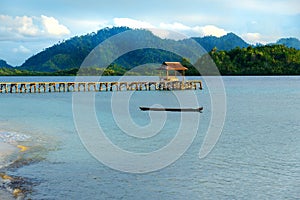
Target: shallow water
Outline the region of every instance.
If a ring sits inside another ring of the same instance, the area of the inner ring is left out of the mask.
[[[0,169],[7,163],[6,158],[6,157],[10,155],[16,151],[16,148],[13,146],[6,143],[0,141]]]
[[[0,190],[0,194],[1,200],[14,200],[15,198],[11,196],[12,195],[8,192],[3,190]]]
[[[99,162],[89,154],[81,142],[73,120],[71,93],[27,94],[1,94],[0,105],[1,109],[0,116],[1,131],[29,136],[21,143],[31,147],[31,151],[27,152],[26,156],[35,158],[39,161],[13,170],[6,170],[10,175],[25,177],[37,183],[27,198],[38,199],[191,199],[299,199],[300,189],[300,123],[300,77],[224,77],[227,99],[227,112],[225,124],[221,137],[211,153],[204,159],[198,159],[199,150],[205,136],[211,115],[210,98],[207,88],[202,91],[194,91],[204,111],[200,117],[199,128],[195,139],[187,152],[174,163],[167,167],[150,173],[142,174],[133,174],[116,171]],[[169,113],[164,127],[156,136],[146,139],[139,139],[127,136],[115,123],[111,108],[111,93],[96,93],[96,115],[108,138],[118,146],[129,151],[138,152],[151,152],[164,146],[174,138],[181,118],[179,113]],[[136,124],[144,126],[149,123],[150,117],[147,112],[141,112],[137,107],[141,105],[152,105],[156,103],[167,106],[179,106],[172,92],[149,91],[133,93],[130,100],[129,108],[132,119]],[[18,80],[26,80],[43,79],[43,77],[17,77]],[[60,80],[73,80],[73,77],[54,77]],[[15,80],[15,77],[1,77],[1,81],[6,79]],[[193,116],[190,121],[191,125],[195,124]],[[54,79],[48,76],[48,80]]]

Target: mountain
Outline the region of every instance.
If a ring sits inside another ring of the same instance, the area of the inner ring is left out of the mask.
[[[250,46],[251,45],[247,43],[239,37],[233,33],[229,33],[221,37],[209,36],[201,37],[203,38],[198,37],[194,37],[191,39],[193,39],[199,43],[207,52],[211,51],[212,49],[216,47],[219,50],[230,50],[235,48],[238,47],[242,48]]]
[[[0,68],[13,68],[11,65],[7,64],[8,63],[4,60],[0,59]]]
[[[274,44],[272,45],[256,46],[254,47],[250,46],[246,48],[237,48],[227,51],[219,51],[213,50],[209,53],[214,62],[217,66],[219,70],[222,75],[300,75],[300,51],[294,48],[290,48],[284,45]]]
[[[183,60],[180,56],[171,52],[182,52],[190,44],[191,40],[186,40],[178,41],[167,39],[163,39],[154,35],[151,31],[140,29],[133,30],[126,27],[115,27],[113,28],[107,28],[100,30],[96,33],[89,34],[78,37],[78,36],[62,42],[50,47],[26,60],[19,69],[24,70],[46,72],[53,72],[61,70],[67,70],[77,68],[79,68],[86,57],[95,47],[108,38],[122,32],[130,30],[132,34],[122,41],[124,48],[133,43],[143,42],[146,46],[160,47],[158,48],[147,48],[135,50],[127,53],[119,57],[113,64],[121,66],[127,70],[147,63],[161,63],[167,60],[178,61]],[[122,51],[122,48],[117,49],[116,48],[108,45],[103,53],[100,52],[95,54],[95,59],[105,60],[115,56],[116,52]],[[105,67],[103,66],[95,66],[92,64],[88,67]],[[174,49],[174,51],[168,51],[162,49]],[[186,49],[184,54],[188,53]]]
[[[20,67],[16,68],[23,71],[50,72],[73,71],[79,68],[86,57],[95,47],[108,38],[123,32],[130,30],[134,33],[130,38],[120,41],[125,48],[132,43],[137,43],[142,40],[147,46],[160,47],[158,48],[147,48],[135,50],[127,53],[114,60],[111,67],[115,69],[130,70],[134,67],[151,63],[161,63],[167,60],[174,61],[181,61],[184,59],[178,55],[187,55],[186,51],[192,51],[191,45],[196,44],[191,42],[192,39],[201,45],[207,52],[199,52],[202,54],[213,51],[229,51],[240,48],[254,47],[243,40],[238,36],[233,33],[229,33],[221,37],[210,36],[202,37],[196,37],[189,39],[181,40],[177,41],[169,39],[163,39],[155,35],[151,31],[140,29],[131,29],[127,27],[115,27],[111,28],[105,28],[93,33],[81,36],[77,36],[58,43],[29,58]],[[95,52],[95,59],[103,61],[102,60],[113,58],[117,53],[115,52],[122,52],[122,48],[117,49],[113,46],[108,45],[104,52]],[[281,39],[276,43],[288,46],[292,46],[299,49],[299,40],[292,38],[285,39]],[[92,64],[88,67],[101,68],[106,66],[97,66],[101,64]],[[167,51],[163,49],[174,49],[174,51]],[[190,56],[186,56],[186,58],[190,58]],[[178,52],[176,54],[171,52]],[[192,54],[194,52],[188,52]],[[5,60],[3,63],[6,64]]]
[[[300,50],[300,41],[296,38],[281,38],[283,39],[279,39],[276,43],[276,44],[280,44],[285,45],[285,46],[294,48]]]
[[[100,30],[96,33],[93,33],[81,36],[76,36],[72,38],[54,45],[35,55],[26,60],[21,66],[20,69],[24,70],[37,71],[50,72],[80,67],[80,66],[84,59],[90,52],[93,49],[100,43],[106,39],[112,36],[127,30],[130,28],[122,27],[115,27],[113,28],[105,28]]]
[[[97,33],[93,33],[81,36],[77,36],[56,44],[33,56],[28,59],[21,65],[20,69],[24,70],[46,72],[55,72],[55,71],[72,69],[80,67],[84,59],[96,46],[108,38],[124,31],[133,30],[126,27],[115,27],[111,28],[100,29]],[[177,61],[181,61],[181,57],[170,52],[156,49],[143,49],[127,53],[116,60],[115,63],[127,69],[147,63],[160,63],[168,60]],[[202,38],[192,38],[202,46],[208,52],[215,47],[219,50],[229,50],[237,47],[246,47],[250,45],[246,43],[240,38],[232,33],[226,35],[219,38],[213,36],[209,36]],[[167,39],[162,39],[151,32],[147,30],[136,29],[138,30],[134,30],[136,37],[132,41],[140,39],[147,42],[151,46],[158,46],[160,45],[166,49],[171,49],[177,46],[184,45],[190,43],[189,39],[178,41]],[[113,49],[107,49],[107,52],[113,54]]]

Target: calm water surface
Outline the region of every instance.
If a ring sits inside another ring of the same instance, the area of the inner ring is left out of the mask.
[[[17,143],[32,147],[26,152],[21,154],[24,160],[31,160],[31,164],[12,169],[5,169],[6,174],[24,178],[33,184],[31,193],[26,196],[32,199],[299,199],[300,189],[300,77],[224,77],[224,81],[227,98],[227,114],[224,128],[221,137],[212,152],[204,159],[198,159],[198,153],[206,132],[211,115],[210,98],[207,88],[202,91],[194,91],[200,103],[204,107],[204,111],[201,115],[197,136],[188,150],[181,158],[171,165],[163,169],[145,174],[131,174],[113,170],[94,159],[86,150],[80,140],[74,125],[72,110],[72,93],[20,94],[0,94],[0,142],[13,144]],[[126,136],[114,121],[111,111],[111,92],[96,93],[96,114],[107,136],[117,145],[129,151],[150,152],[159,149],[169,142],[174,137],[180,121],[180,113],[169,113],[165,126],[156,137],[143,140]],[[157,103],[167,106],[178,106],[174,93],[166,91],[154,91],[142,92],[134,92],[131,98],[129,107],[132,120],[141,125],[147,125],[150,119],[147,112],[142,112],[137,108],[141,105],[151,105]],[[30,81],[34,80],[59,81],[72,81],[75,77],[0,77],[0,81]],[[105,77],[109,80],[117,77]],[[186,91],[176,91],[181,93]]]

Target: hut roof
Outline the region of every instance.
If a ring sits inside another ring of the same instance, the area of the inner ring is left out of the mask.
[[[161,67],[158,68],[158,70],[177,70],[175,71],[180,70],[185,70],[189,69],[185,67],[179,62],[163,62],[161,66]]]

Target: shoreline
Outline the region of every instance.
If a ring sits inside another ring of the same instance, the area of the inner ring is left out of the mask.
[[[0,171],[1,173],[6,171],[5,168],[11,164],[9,163],[5,163],[6,159],[7,158],[14,153],[16,153],[18,152],[18,148],[10,144],[0,141]],[[12,193],[11,192],[7,190],[6,185],[9,180],[3,179],[5,178],[0,177],[0,199],[5,200],[13,200],[15,199]]]
[[[45,159],[44,155],[45,156],[51,147],[48,142],[47,143],[49,146],[46,145],[46,141],[52,140],[51,139],[40,137],[40,133],[35,133],[30,127],[17,124],[17,126],[14,122],[13,126],[9,121],[2,122],[0,119],[0,200],[22,200],[27,199],[27,195],[31,194],[35,185],[40,183],[39,180],[35,180],[22,175],[16,171],[21,168],[41,161]]]
[[[9,163],[1,163],[5,161],[5,157],[6,158],[13,154],[13,153],[17,153],[18,152],[18,148],[10,144],[0,141],[0,170],[8,164]]]
[[[19,182],[17,177],[12,177],[7,174],[7,168],[15,162],[17,161],[15,160],[10,160],[13,159],[9,156],[13,156],[15,154],[19,154],[19,152],[23,152],[27,150],[25,146],[18,147],[21,145],[16,146],[11,144],[0,141],[0,199],[3,200],[16,200],[14,199],[20,200],[24,199],[24,195],[23,191],[19,188],[20,184],[15,184]],[[13,186],[16,185],[16,187]]]
[[[5,190],[0,189],[0,196],[1,200],[16,200],[12,195],[11,193]]]

